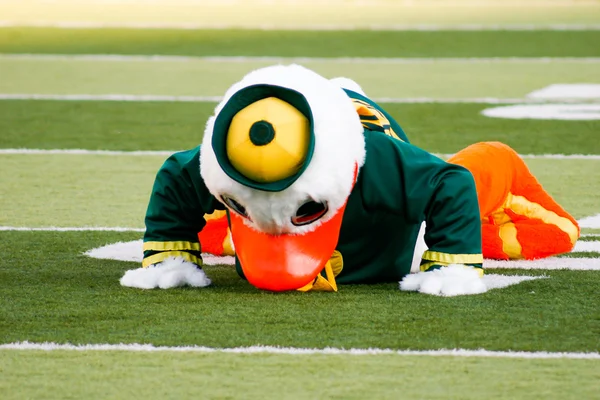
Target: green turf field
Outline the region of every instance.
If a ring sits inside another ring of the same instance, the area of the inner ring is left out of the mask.
[[[533,393],[543,399],[596,398],[597,360],[520,360],[468,359],[437,357],[357,356],[306,355],[302,356],[211,354],[159,354],[149,357],[145,354],[101,353],[77,354],[61,352],[52,353],[11,351],[0,355],[1,368],[15,372],[14,385],[21,387],[21,395],[13,398],[51,398],[47,395],[63,391],[65,380],[72,381],[68,394],[61,398],[89,398],[91,393],[96,393],[99,398],[262,398],[269,397],[283,399],[340,398],[344,399],[451,398],[467,399],[496,398],[510,399],[521,398],[523,393]],[[82,366],[75,371],[68,366],[75,363]],[[166,383],[162,385],[153,384],[158,377]],[[524,371],[523,375],[515,375],[515,369]]]
[[[0,73],[7,78],[0,81],[0,90],[4,93],[62,94],[121,94],[191,96],[219,96],[243,75],[254,69],[276,63],[287,63],[298,62],[330,78],[343,74],[361,83],[367,93],[372,97],[410,98],[463,99],[489,97],[496,98],[523,98],[527,93],[554,83],[600,83],[600,73],[597,62],[573,59],[550,61],[538,60],[484,60],[479,62],[466,59],[453,61],[435,60],[414,60],[408,63],[391,63],[387,60],[363,62],[352,60],[296,60],[278,59],[274,61],[262,61],[253,59],[172,61],[173,60],[145,61],[115,60],[111,61],[63,59],[0,57]],[[214,78],[206,79],[216,71],[220,72]],[[600,41],[600,32],[596,41]]]
[[[564,32],[547,30],[529,31],[478,31],[476,35],[470,31],[373,31],[366,30],[348,31],[316,31],[214,30],[135,30],[118,28],[108,29],[80,29],[76,31],[51,28],[30,28],[8,27],[0,29],[0,51],[14,53],[66,54],[133,54],[237,56],[328,57],[566,57],[591,57],[600,55],[600,50],[595,44],[600,36],[600,31],[572,31]],[[325,32],[327,40],[322,40]]]
[[[600,84],[600,30],[460,30],[460,24],[503,25],[599,24],[600,2],[548,0],[516,10],[499,1],[459,2],[455,8],[433,1],[413,6],[385,0],[375,2],[388,10],[364,19],[364,5],[340,0],[305,18],[313,6],[298,6],[292,16],[286,6],[270,11],[263,23],[282,27],[330,24],[347,30],[276,30],[79,29],[0,27],[0,268],[0,345],[17,342],[91,344],[143,343],[158,346],[204,346],[212,348],[237,348],[257,345],[296,348],[424,350],[456,349],[502,351],[595,353],[593,359],[532,359],[384,354],[260,354],[165,352],[0,350],[0,398],[253,398],[578,399],[599,399],[600,363],[600,270],[493,270],[496,274],[545,277],[475,296],[444,298],[399,291],[396,284],[342,286],[338,293],[266,293],[249,286],[229,265],[205,266],[214,284],[205,289],[138,290],[119,286],[119,277],[138,263],[88,258],[83,252],[108,244],[141,239],[144,213],[155,173],[169,152],[199,145],[205,123],[225,90],[249,70],[274,63],[298,62],[329,77],[346,76],[355,79],[399,121],[414,144],[443,157],[479,140],[500,140],[516,148],[545,187],[577,220],[600,214],[600,120],[550,120],[489,118],[480,114],[484,109],[529,102],[528,94],[552,84]],[[138,14],[139,1],[127,2],[115,13],[116,2],[95,2],[87,7],[65,0],[50,8],[47,2],[29,0],[20,2],[0,2],[0,21],[28,24],[47,22],[212,24],[222,20],[235,27],[252,27],[243,5],[234,14],[213,3],[203,14],[192,0],[179,0],[161,14],[154,3]],[[582,228],[584,248],[562,259],[566,268],[577,263],[596,265],[600,255],[600,225]],[[374,24],[442,24],[450,31],[354,31],[352,27],[367,28]],[[100,231],[16,231],[51,227],[70,228],[95,227]],[[340,6],[360,13],[344,19],[331,17]],[[116,150],[112,153],[68,154],[61,150]],[[60,150],[53,153],[30,154],[21,149]],[[89,96],[87,100],[65,100],[68,95]],[[258,1],[252,12],[263,11],[266,3]],[[34,100],[35,95],[55,96],[54,100]],[[595,105],[600,99],[591,97],[579,102]],[[129,101],[97,100],[112,95]],[[117,227],[133,229],[123,233],[108,230]],[[186,57],[148,58],[153,55]]]

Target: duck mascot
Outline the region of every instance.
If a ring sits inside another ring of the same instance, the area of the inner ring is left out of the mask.
[[[157,173],[146,215],[142,268],[127,271],[121,279],[121,285],[146,289],[185,286],[204,287],[212,283],[202,268],[202,252],[236,255],[236,271],[254,287],[270,291],[338,291],[338,285],[400,282],[400,289],[447,296],[481,293],[487,290],[482,278],[484,256],[502,259],[537,258],[571,250],[580,232],[575,220],[545,192],[512,148],[499,143],[477,143],[445,161],[409,143],[404,131],[388,113],[366,96],[358,84],[346,78],[327,79],[299,65],[278,65],[255,70],[231,87],[207,123],[201,147],[173,154]]]

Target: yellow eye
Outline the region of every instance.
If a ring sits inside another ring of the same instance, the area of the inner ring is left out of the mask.
[[[228,132],[226,146],[227,155],[233,167],[244,176],[256,182],[269,183],[288,178],[298,172],[302,167],[307,156],[310,138],[310,122],[301,112],[287,102],[274,97],[270,97],[255,102],[238,112],[231,121]]]

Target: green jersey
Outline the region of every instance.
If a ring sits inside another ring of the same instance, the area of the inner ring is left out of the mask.
[[[409,143],[400,126],[382,109],[369,99],[354,92],[346,91],[354,102],[364,128],[366,158],[347,202],[337,246],[343,258],[343,268],[335,280],[339,283],[368,283],[397,281],[410,272],[414,249],[421,222],[426,221],[425,240],[429,248],[423,255],[420,269],[427,270],[456,263],[482,267],[481,230],[478,202],[473,178],[470,172],[461,166],[447,163],[439,158]],[[170,256],[179,256],[201,267],[201,245],[198,241],[198,234],[205,225],[204,215],[226,208],[208,190],[200,174],[200,146],[190,150],[173,154],[159,170],[153,189],[146,217],[146,231],[144,237],[144,266],[155,264]],[[242,277],[244,268],[237,263],[237,269]]]

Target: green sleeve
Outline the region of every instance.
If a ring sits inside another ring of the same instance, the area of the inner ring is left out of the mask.
[[[455,263],[470,265],[481,268],[483,260],[481,245],[481,226],[477,196],[474,180],[470,172],[461,166],[447,163],[439,158],[412,145],[377,132],[365,131],[367,154],[365,164],[362,170],[363,198],[366,208],[382,210],[395,214],[402,215],[408,224],[419,224],[426,221],[425,241],[430,249],[424,253],[421,265],[421,270],[428,270]]]
[[[169,157],[158,172],[153,187],[145,219],[146,230],[144,236],[144,267],[158,263],[169,257],[181,257],[198,265],[202,265],[201,250],[198,235],[206,223],[203,215],[212,213],[215,209],[225,209],[208,190],[200,175],[200,147],[190,150],[176,153]]]

